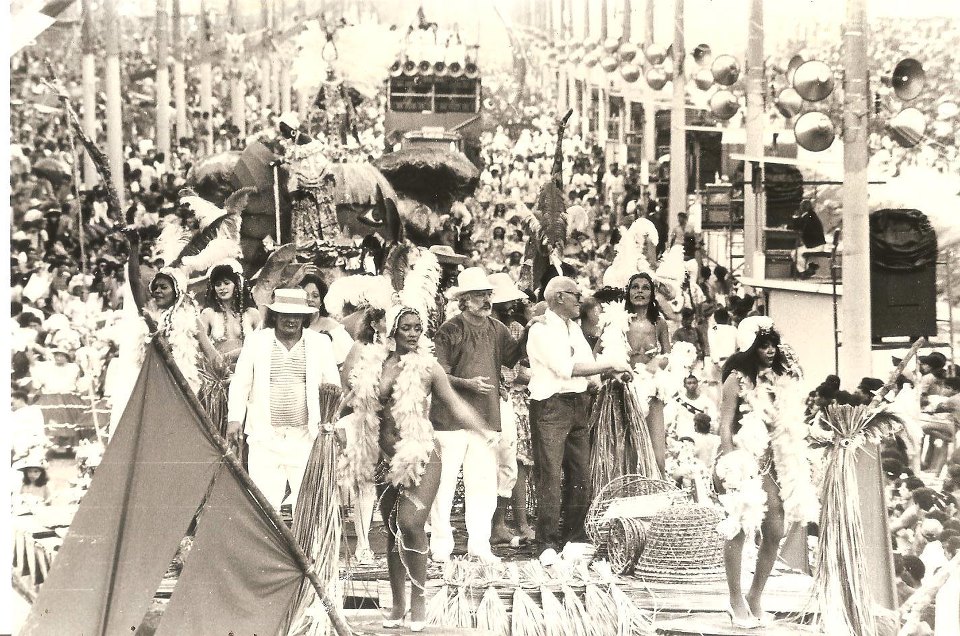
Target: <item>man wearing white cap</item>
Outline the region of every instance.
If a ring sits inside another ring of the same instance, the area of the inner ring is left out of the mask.
[[[269,305],[264,328],[247,335],[237,362],[228,397],[228,441],[239,445],[242,428],[249,445],[249,475],[277,510],[283,501],[286,487],[289,482],[291,509],[295,504],[306,464],[320,424],[320,388],[322,384],[341,384],[330,337],[322,333],[306,329],[317,310],[309,305],[303,289],[276,289],[273,303]]]
[[[465,496],[465,519],[468,536],[468,553],[485,561],[495,560],[490,547],[491,525],[497,506],[498,457],[497,450],[501,429],[499,382],[501,366],[513,367],[522,356],[522,343],[512,336],[504,324],[492,317],[492,287],[482,267],[470,267],[461,272],[449,295],[458,301],[462,313],[441,324],[435,337],[437,359],[446,372],[455,391],[482,416],[492,435],[466,430],[442,402],[434,402],[431,411],[442,462],[440,483],[431,514],[431,550],[435,560],[448,560],[454,546],[450,516],[459,470],[463,467]]]

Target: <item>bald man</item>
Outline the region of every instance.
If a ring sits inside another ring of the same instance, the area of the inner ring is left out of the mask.
[[[527,349],[530,362],[529,409],[534,460],[534,474],[539,501],[536,534],[541,561],[545,564],[553,563],[565,543],[586,541],[584,522],[590,501],[589,482],[589,377],[608,372],[630,373],[628,364],[597,362],[577,322],[582,297],[575,281],[567,277],[556,277],[549,281],[543,293],[547,307],[543,321],[530,327]],[[561,468],[566,478],[563,494],[560,489]]]

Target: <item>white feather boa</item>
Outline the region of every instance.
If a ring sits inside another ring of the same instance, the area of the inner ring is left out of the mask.
[[[393,456],[390,460],[387,480],[394,485],[413,486],[419,483],[433,450],[434,432],[428,417],[428,377],[436,359],[424,349],[400,357],[399,371],[393,393],[391,413],[398,429],[398,439]],[[361,429],[356,436],[356,443],[345,448],[341,465],[340,485],[349,486],[373,482],[375,468],[380,451],[378,446],[381,408],[379,397],[383,366],[389,352],[386,346],[379,344],[366,345],[350,375],[350,381],[354,396],[351,405],[358,416]]]
[[[761,373],[754,388],[746,377],[741,379],[741,427],[733,439],[736,449],[717,460],[717,476],[723,481],[726,492],[719,498],[728,516],[718,526],[718,532],[730,540],[742,530],[749,535],[759,529],[766,511],[766,498],[758,465],[769,446],[772,452],[786,523],[816,521],[819,516],[819,506],[805,439],[807,427],[803,419],[803,396],[798,379],[789,373],[779,376],[768,371]]]
[[[201,382],[198,363],[199,350],[198,343],[199,316],[196,307],[191,300],[177,304],[168,311],[172,312],[169,320],[170,328],[161,333],[169,343],[172,357],[190,387],[196,393],[200,390]],[[160,323],[164,322],[162,317]]]

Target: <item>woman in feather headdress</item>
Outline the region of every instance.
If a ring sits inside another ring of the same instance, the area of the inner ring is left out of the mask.
[[[804,392],[799,389],[801,373],[791,352],[783,345],[771,319],[765,316],[745,318],[738,327],[737,345],[740,351],[729,358],[724,368],[720,418],[720,454],[715,471],[723,492],[719,498],[728,516],[716,528],[727,540],[724,557],[730,598],[728,613],[734,626],[752,628],[769,622],[773,616],[762,611],[760,600],[768,577],[776,560],[786,523],[817,521],[819,509],[811,468],[805,454],[807,429],[803,415]],[[758,529],[762,537],[751,587],[745,596],[741,588],[742,549],[747,536],[752,540]]]
[[[430,400],[442,400],[469,429],[485,431],[483,419],[454,392],[444,371],[429,350],[429,341],[423,338],[424,322],[417,310],[407,306],[394,306],[386,314],[387,344],[367,346],[349,373],[353,397],[350,404],[360,419],[360,430],[353,444],[348,444],[344,454],[344,470],[376,472],[381,499],[381,509],[388,532],[388,566],[393,598],[391,617],[384,621],[384,627],[393,628],[401,626],[407,612],[406,579],[411,579],[410,631],[422,631],[425,623],[425,592],[428,545],[425,527],[439,483],[440,462],[428,411]]]
[[[250,333],[260,326],[261,318],[246,288],[240,264],[234,258],[214,266],[209,272],[205,306],[199,315],[205,332],[218,350],[228,362],[234,362],[239,355],[245,335]]]

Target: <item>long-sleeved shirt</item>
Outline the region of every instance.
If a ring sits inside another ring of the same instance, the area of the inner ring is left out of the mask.
[[[549,309],[545,312],[545,322],[531,326],[528,334],[527,351],[530,362],[531,378],[529,384],[530,398],[534,400],[543,400],[560,393],[582,393],[588,389],[588,378],[572,376],[575,364],[593,362],[594,357],[590,347],[579,325],[574,322],[565,320]]]

